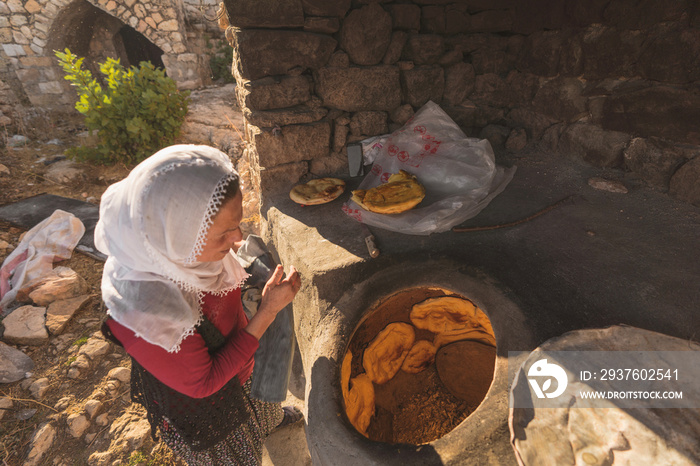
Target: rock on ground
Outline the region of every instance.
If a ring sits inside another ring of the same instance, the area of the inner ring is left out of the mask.
[[[88,420],[85,415],[81,414],[74,413],[74,414],[69,415],[66,421],[68,432],[72,437],[77,438],[82,436],[90,426],[90,422]]]
[[[96,366],[97,362],[110,351],[111,347],[110,343],[99,336],[93,335],[85,344],[80,347],[76,359],[70,364],[67,376],[72,379],[76,379],[87,374],[88,371]]]
[[[40,345],[48,341],[49,336],[45,325],[46,319],[46,307],[23,306],[16,309],[3,319],[3,324],[5,327],[5,332],[3,336],[4,341],[12,344],[23,345]]]
[[[620,182],[606,179],[598,177],[593,177],[588,180],[588,184],[592,187],[596,189],[602,190],[615,193],[627,193],[628,189]]]
[[[116,367],[108,372],[108,377],[111,379],[117,380],[122,383],[125,384],[130,381],[131,373],[130,369],[123,367]]]
[[[49,180],[59,184],[65,184],[74,182],[85,176],[83,170],[78,167],[74,162],[66,160],[57,162],[51,165],[44,176]]]
[[[49,379],[45,377],[41,377],[43,378],[38,379],[31,384],[29,388],[30,393],[31,393],[33,398],[37,400],[42,400],[49,387]]]
[[[21,351],[14,348],[0,341],[0,383],[11,383],[21,380],[26,377],[28,373],[34,368],[34,363],[31,358]]]
[[[47,306],[53,302],[58,300],[71,298],[86,294],[88,290],[88,286],[84,278],[68,267],[59,266],[53,269],[52,274],[37,279],[27,284],[18,290],[16,300],[20,302],[26,302],[30,301],[41,306]]]
[[[0,397],[0,421],[5,415],[5,413],[13,408],[13,402],[10,398],[6,397]]]
[[[31,441],[31,446],[28,457],[23,466],[32,466],[39,465],[46,454],[52,446],[57,434],[55,427],[49,422],[41,426],[34,434]]]
[[[48,306],[46,318],[46,325],[50,334],[55,335],[61,334],[75,313],[81,310],[86,305],[90,298],[90,295],[82,295],[77,297],[54,301]]]

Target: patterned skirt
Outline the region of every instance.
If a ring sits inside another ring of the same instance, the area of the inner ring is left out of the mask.
[[[261,463],[264,441],[271,431],[282,421],[284,414],[280,403],[269,403],[250,398],[251,382],[250,378],[243,386],[243,391],[248,404],[248,409],[251,415],[248,421],[229,434],[225,439],[208,449],[200,451],[193,451],[182,439],[166,421],[160,430],[161,440],[172,449],[174,453],[190,466],[223,465],[257,466]]]

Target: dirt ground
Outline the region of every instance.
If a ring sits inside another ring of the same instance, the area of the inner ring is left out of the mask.
[[[106,375],[111,368],[129,365],[128,357],[120,350],[106,358],[97,369],[77,379],[67,378],[67,369],[81,343],[98,330],[105,311],[98,293],[103,263],[76,251],[69,260],[54,264],[70,267],[86,280],[92,297],[88,305],[75,315],[61,337],[52,337],[48,344],[20,348],[34,360],[33,381],[46,376],[50,385],[43,399],[35,401],[21,381],[8,384],[0,384],[0,396],[12,398],[14,406],[0,421],[0,461],[5,465],[22,465],[29,450],[32,433],[46,420],[69,413],[82,403],[107,382]],[[123,165],[104,166],[81,163],[82,177],[70,184],[61,184],[49,180],[44,176],[49,166],[45,163],[61,155],[66,148],[80,143],[78,134],[84,131],[80,115],[67,116],[51,121],[46,120],[24,133],[29,142],[21,147],[0,147],[0,162],[10,173],[0,173],[0,206],[43,193],[48,193],[95,203],[109,185],[125,177],[131,168]],[[61,465],[87,464],[87,459],[92,452],[105,450],[109,445],[109,437],[104,435],[108,424],[89,443],[83,438],[75,439],[66,434],[64,428],[59,428],[56,440],[41,464]],[[149,441],[131,457],[124,460],[124,464],[176,464],[168,450]],[[0,248],[0,264],[20,242],[20,235],[25,231],[0,220],[0,239],[10,244],[9,248]],[[129,387],[124,386],[116,400],[106,403],[110,419],[115,419],[132,407],[129,399]],[[71,404],[64,411],[54,408],[58,400],[68,396],[72,397]]]

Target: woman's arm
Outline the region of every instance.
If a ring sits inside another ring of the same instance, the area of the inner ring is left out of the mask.
[[[149,372],[166,385],[184,394],[194,398],[202,398],[210,395],[221,389],[234,375],[239,375],[242,382],[249,377],[253,366],[253,356],[258,347],[258,340],[242,329],[234,330],[229,336],[225,345],[214,356],[210,355],[204,340],[197,332],[183,339],[178,352],[170,353],[161,347],[149,343],[138,337],[130,330],[113,321],[108,321],[111,331],[122,343],[126,351]]]
[[[278,312],[290,303],[300,288],[300,277],[295,268],[291,267],[289,276],[285,279],[282,266],[278,265],[262,292],[262,299],[257,312],[245,327],[233,331],[227,338],[226,344],[212,356],[209,352],[204,339],[196,332],[182,340],[179,352],[171,353],[136,336],[132,331],[112,320],[108,321],[110,328],[117,339],[121,341],[126,351],[148,371],[166,385],[186,395],[196,398],[203,398],[216,392],[237,374],[243,383],[250,375],[254,364],[253,356],[259,345],[259,339],[275,318]],[[236,299],[240,300],[239,294]]]

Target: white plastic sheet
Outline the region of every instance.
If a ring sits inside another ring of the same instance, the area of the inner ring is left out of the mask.
[[[25,284],[33,280],[49,274],[53,267],[53,262],[70,258],[73,250],[85,232],[85,228],[81,220],[68,212],[58,209],[49,217],[45,219],[27,232],[18,246],[5,260],[0,270],[0,308],[4,312],[14,300],[19,289]]]
[[[390,175],[402,169],[414,175],[426,189],[426,197],[417,207],[403,213],[388,215],[366,211],[349,199],[342,208],[348,215],[365,224],[407,234],[422,235],[445,231],[475,216],[497,195],[503,191],[513,176],[516,167],[506,170],[496,166],[493,151],[488,141],[467,137],[459,127],[437,104],[429,100],[402,128],[391,134],[366,141],[363,145],[364,162],[373,164],[370,172],[357,188],[366,190],[386,182]]]

